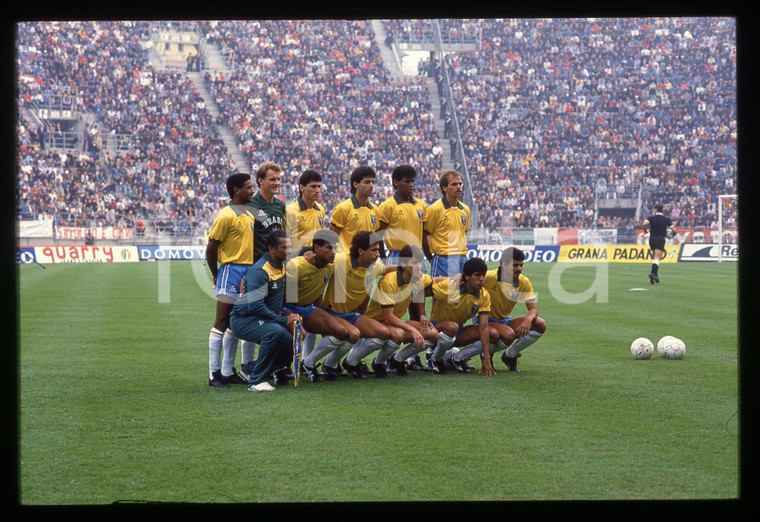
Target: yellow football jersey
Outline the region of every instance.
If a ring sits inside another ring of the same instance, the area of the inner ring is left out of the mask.
[[[284,227],[288,234],[293,244],[293,248],[294,252],[298,252],[304,246],[308,247],[312,245],[312,239],[315,232],[320,229],[324,228],[325,210],[320,204],[315,202],[313,206],[308,208],[301,198],[286,207],[285,214]]]
[[[290,260],[286,266],[286,287],[285,302],[295,304],[299,306],[306,306],[313,303],[322,295],[333,272],[334,264],[329,264],[322,268],[318,268],[314,264],[310,263],[301,255]]]
[[[411,202],[404,202],[395,194],[387,199],[379,206],[377,211],[380,222],[387,223],[384,237],[386,247],[390,250],[401,250],[406,244],[422,248],[422,241],[423,227],[426,217],[426,204],[421,200],[413,197]]]
[[[488,289],[491,299],[491,306],[490,317],[497,319],[504,319],[509,316],[517,302],[535,301],[536,297],[533,291],[532,285],[527,277],[521,274],[518,279],[518,287],[513,286],[513,281],[498,281],[498,268],[486,272],[484,288]]]
[[[470,226],[470,208],[463,203],[458,202],[456,207],[452,207],[444,196],[427,207],[427,214],[423,229],[428,232],[430,250],[433,254],[444,255],[466,255],[467,251],[466,233]]]
[[[230,203],[221,210],[214,219],[208,236],[209,240],[219,241],[218,260],[221,264],[233,263],[238,264],[253,264],[254,234],[255,217],[243,206],[235,206]]]
[[[433,302],[430,319],[435,322],[450,320],[462,325],[475,316],[484,312],[490,312],[491,301],[489,293],[485,288],[481,289],[477,295],[462,292],[463,285],[458,287],[452,279],[446,279],[432,285]]]
[[[331,218],[331,223],[340,229],[339,237],[338,252],[349,252],[353,236],[359,231],[364,230],[372,232],[376,231],[379,226],[377,214],[377,206],[368,201],[366,206],[361,205],[354,195],[350,198],[345,200],[337,205],[334,209]]]
[[[427,274],[422,274],[422,277],[416,281],[411,281],[408,283],[404,283],[402,272],[399,270],[384,275],[378,283],[377,287],[372,294],[365,316],[378,320],[382,320],[382,308],[393,306],[393,315],[399,318],[403,318],[407,311],[412,300],[422,291],[424,300],[424,290],[433,284],[432,278]]]
[[[329,310],[341,313],[354,312],[367,296],[376,278],[383,273],[385,267],[379,259],[368,268],[361,267],[351,259],[348,253],[338,253],[335,258],[333,272],[330,278],[323,298],[322,307]]]

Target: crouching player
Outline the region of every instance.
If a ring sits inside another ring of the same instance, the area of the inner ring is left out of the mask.
[[[274,385],[278,386],[287,385],[286,371],[293,358],[293,329],[295,321],[302,319],[298,314],[282,315],[285,275],[285,261],[291,249],[291,243],[285,231],[279,229],[271,232],[266,239],[267,252],[246,273],[245,290],[233,307],[230,316],[230,327],[237,337],[260,344],[258,358],[252,363],[246,363],[244,370],[249,376],[249,391],[273,391],[274,389],[267,381],[274,373]]]
[[[512,336],[517,339],[511,345],[501,341],[491,346],[490,357],[496,352],[503,350],[501,358],[510,371],[518,371],[517,360],[523,350],[537,341],[546,331],[546,321],[539,317],[532,285],[529,280],[522,272],[525,256],[523,251],[514,247],[509,247],[503,251],[499,267],[486,273],[485,286],[491,296],[491,309],[489,317],[489,325],[499,331],[502,341]],[[455,367],[475,355],[482,354],[483,350],[479,342],[452,355],[451,362]],[[525,303],[528,310],[527,315],[514,318],[510,316],[516,303],[521,301]]]
[[[319,344],[304,357],[302,364],[303,371],[310,383],[319,382],[320,376],[317,370],[317,362],[324,356],[342,346],[350,347],[358,341],[360,333],[359,329],[346,320],[335,316],[320,308],[324,291],[333,272],[338,238],[337,234],[329,230],[321,229],[314,233],[312,240],[313,257],[308,260],[302,256],[295,257],[286,264],[286,290],[284,310],[302,316],[304,330],[309,334],[322,336]],[[337,376],[333,373],[324,375],[327,380],[335,380]]]
[[[396,270],[385,275],[379,282],[371,297],[366,316],[381,322],[389,328],[390,337],[384,346],[380,348],[372,364],[376,377],[387,377],[387,369],[390,369],[400,376],[408,375],[405,363],[406,358],[414,355],[427,347],[433,348],[438,339],[438,331],[426,317],[424,308],[425,290],[433,285],[433,280],[429,275],[421,273],[424,255],[421,249],[407,245],[400,249]],[[410,305],[416,308],[419,320],[402,321]],[[399,351],[401,343],[411,343],[409,346]]]
[[[448,278],[432,285],[433,303],[431,313],[431,321],[439,331],[439,337],[432,355],[432,362],[437,374],[446,374],[444,356],[448,350],[454,346],[466,346],[476,341],[480,341],[486,355],[479,373],[485,372],[488,376],[494,375],[489,350],[491,343],[499,342],[499,332],[488,324],[491,301],[488,290],[484,288],[487,266],[484,261],[478,258],[472,258],[464,262],[461,283],[455,278]],[[479,320],[478,324],[462,326],[476,315]],[[467,368],[457,368],[467,373]]]

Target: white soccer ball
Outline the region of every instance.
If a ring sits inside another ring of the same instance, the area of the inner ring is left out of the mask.
[[[684,355],[686,348],[685,343],[680,339],[672,337],[664,342],[660,348],[658,345],[658,354],[662,357],[668,359],[681,359]]]
[[[657,346],[657,350],[659,354],[663,348],[665,344],[675,338],[672,336],[664,336],[658,341]]]
[[[638,360],[649,359],[654,351],[654,347],[652,343],[648,338],[641,337],[634,340],[631,345],[631,352],[634,358]]]

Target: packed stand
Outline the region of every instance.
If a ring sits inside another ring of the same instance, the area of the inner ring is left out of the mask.
[[[441,154],[427,88],[423,78],[391,80],[383,63],[369,22],[338,20],[303,21],[223,21],[201,24],[202,29],[221,47],[233,72],[229,75],[207,73],[207,84],[221,110],[226,125],[234,131],[241,149],[254,166],[270,160],[284,166],[283,184],[286,200],[291,201],[297,197],[297,178],[304,169],[315,169],[324,176],[322,200],[328,213],[339,202],[349,196],[347,180],[352,170],[361,163],[372,166],[379,174],[374,199],[379,203],[392,192],[389,175],[396,165],[407,162],[415,166],[419,173],[417,186],[419,195],[430,199],[441,196],[436,184],[441,172]]]
[[[588,227],[593,225],[594,191],[602,179],[608,187],[631,183],[644,183],[642,214],[648,214],[656,201],[675,208],[677,226],[711,225],[717,193],[735,193],[736,163],[736,57],[734,21],[726,18],[659,18],[655,19],[559,19],[481,20],[482,48],[478,53],[464,53],[449,57],[449,70],[468,167],[475,187],[498,186],[496,191],[476,191],[483,221],[493,227],[498,213],[514,216],[514,226]],[[631,219],[616,219],[611,224],[627,225]]]

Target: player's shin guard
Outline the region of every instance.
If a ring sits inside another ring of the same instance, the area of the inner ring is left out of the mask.
[[[543,334],[533,330],[532,329],[529,333],[513,342],[507,351],[507,356],[514,357],[521,352],[526,348],[536,342]]]
[[[304,339],[302,352],[304,359],[314,350],[316,343],[317,334],[309,333],[307,332],[306,336]]]
[[[445,353],[452,347],[456,339],[451,337],[442,332],[439,335],[438,341],[433,352],[432,356],[432,360],[437,361],[442,361]]]
[[[224,336],[222,340],[223,348],[223,354],[221,370],[223,376],[228,377],[232,375],[238,346],[238,338],[229,328],[224,332]]]
[[[401,347],[389,339],[379,350],[375,360],[378,363],[384,364],[388,359],[392,355]]]
[[[346,359],[349,364],[353,366],[359,365],[364,357],[365,357],[377,350],[386,343],[386,340],[382,340],[378,338],[368,338],[366,339],[362,339],[355,345],[351,349]]]
[[[325,356],[330,353],[343,344],[344,342],[332,336],[323,336],[317,346],[310,352],[308,356],[303,359],[304,364],[313,368],[318,362],[321,359]]]
[[[326,358],[323,364],[324,366],[328,366],[332,368],[340,368],[340,363],[344,355],[347,354],[353,345],[349,340],[345,340],[332,351]]]
[[[458,353],[454,355],[456,361],[468,360],[473,357],[483,353],[482,345],[480,341],[477,341],[468,346],[460,349]]]
[[[221,369],[220,360],[223,347],[223,339],[224,333],[212,327],[209,337],[209,370],[210,378],[212,373]]]

